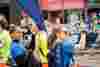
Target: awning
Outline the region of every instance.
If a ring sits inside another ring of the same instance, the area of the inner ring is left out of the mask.
[[[85,1],[83,0],[64,0],[64,9],[68,9],[79,8],[84,8],[85,4]]]
[[[84,8],[85,2],[84,4],[84,0],[41,0],[41,5],[42,7],[41,8],[45,10],[47,10],[51,11],[49,10],[53,11],[58,10],[67,9],[80,8]]]

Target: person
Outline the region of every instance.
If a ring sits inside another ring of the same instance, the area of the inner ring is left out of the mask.
[[[34,20],[29,16],[25,16],[24,18],[23,16],[20,22],[21,27],[28,27],[31,31],[32,32],[36,32],[38,29]]]
[[[63,38],[65,35],[63,31],[58,31],[56,34],[57,38],[54,44],[55,47],[54,48],[55,60],[54,58],[55,67],[64,67],[63,54],[63,47],[62,49],[63,45]]]
[[[55,62],[54,57],[55,59],[55,54],[54,49],[55,45],[54,44],[57,38],[56,34],[56,30],[54,30],[48,37],[48,47],[49,51],[48,56],[48,63],[49,67],[55,67],[55,63],[54,65]]]
[[[27,29],[28,31],[24,33],[24,40],[25,48],[27,49],[28,55],[27,53],[27,58],[25,64],[25,66],[30,67],[40,67],[40,62],[37,61],[34,57],[33,53],[35,49],[36,44],[35,40],[36,34],[36,32],[32,32],[31,30],[31,26],[29,25],[28,24]]]
[[[74,58],[74,49],[76,42],[77,44],[78,38],[78,37],[74,35],[71,34],[71,32],[66,32],[69,33],[66,35],[68,36],[64,38],[63,43],[63,53],[64,63],[64,67],[70,67],[72,63],[72,65],[73,65],[75,61]]]
[[[56,53],[54,54],[58,53],[59,57],[57,55],[55,56],[58,57],[58,61],[56,60],[57,63],[56,64],[57,67],[61,67],[59,66],[65,67],[69,67],[70,63],[71,65],[70,61],[72,60],[74,52],[74,48],[73,50],[74,46],[73,47],[74,42],[73,44],[71,37],[71,33],[69,32],[67,31],[69,30],[65,31],[65,29],[62,29],[57,35],[60,39],[57,40],[56,45]],[[59,49],[59,53],[58,51]],[[58,62],[59,60],[59,64]],[[57,49],[57,47],[58,47],[58,48]]]
[[[27,57],[28,57],[26,61],[26,65],[24,66],[31,67],[39,67],[40,65],[38,64],[40,64],[34,57],[33,53],[36,45],[35,40],[35,34],[32,34],[32,38],[30,43],[28,47],[27,45],[28,54]]]
[[[12,34],[13,31],[15,31],[15,24],[10,24],[9,26],[9,30]]]
[[[47,36],[48,36],[46,32],[42,31],[41,31],[37,32],[37,33],[35,37],[35,40],[36,44],[33,54],[34,56],[37,60],[39,62],[42,64],[47,64],[48,62],[48,57],[47,59],[48,53],[48,41]]]
[[[7,32],[7,27],[6,22],[2,19],[0,18],[1,19],[0,22],[0,66],[5,67],[9,66],[7,65],[9,57],[10,57],[10,51],[12,40],[8,31]]]
[[[63,49],[62,48],[63,44],[63,40],[65,36],[65,32],[61,31],[61,29],[54,29],[52,35],[51,34],[49,41],[50,39],[49,43],[50,41],[49,46],[50,44],[49,51],[49,56],[48,54],[49,62],[49,66],[52,67],[64,67],[63,56]],[[51,38],[52,38],[52,39],[51,40]]]
[[[12,62],[15,66],[15,64],[19,67],[24,67],[25,65],[26,54],[26,50],[23,44],[24,43],[20,41],[21,37],[23,36],[22,33],[21,33],[18,31],[16,31],[16,36],[12,36],[12,40],[13,38],[12,43],[11,50]]]
[[[25,32],[24,33],[23,38],[23,42],[26,48],[29,46],[32,39],[32,37],[33,33],[32,33],[30,28],[26,27],[27,31]]]
[[[55,67],[69,67],[70,63],[71,65],[71,59],[74,63],[73,54],[74,56],[74,48],[73,44],[77,43],[76,42],[76,41],[73,41],[73,38],[71,35],[71,32],[64,28],[61,29],[61,30],[57,32],[56,37],[57,35],[57,38],[55,42],[55,49],[54,47],[55,51],[54,49],[55,53],[55,59],[54,57],[55,62],[54,60]],[[75,40],[75,37],[74,39]]]
[[[62,22],[61,19],[64,20],[62,18],[62,11],[50,11],[48,15],[48,19],[44,21],[45,25],[46,28],[48,32],[53,32],[53,30],[58,28],[62,26],[63,21]],[[60,15],[61,15],[61,16],[60,17]]]
[[[97,33],[95,32],[91,32],[89,33],[88,33],[86,41],[88,46],[88,47],[92,48],[96,48],[97,47],[96,43]]]
[[[84,31],[83,30],[80,34],[80,49],[85,49],[86,45],[86,38],[87,40],[86,36],[88,34]]]

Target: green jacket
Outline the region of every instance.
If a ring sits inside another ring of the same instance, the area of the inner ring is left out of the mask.
[[[10,37],[9,32],[5,31],[1,32],[0,33],[0,41],[2,42],[3,46],[0,46],[0,57],[2,57],[3,61],[7,62],[8,60],[9,55],[10,57],[10,51],[11,43],[12,41]]]

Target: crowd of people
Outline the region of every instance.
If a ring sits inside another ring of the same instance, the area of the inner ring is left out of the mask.
[[[19,18],[19,24],[9,24],[6,19],[4,15],[0,15],[0,67],[8,67],[6,66],[15,67],[46,67],[45,65],[49,66],[50,67],[68,67],[72,64],[75,64],[74,55],[74,49],[76,48],[85,49],[85,47],[90,47],[95,48],[96,46],[96,41],[97,33],[94,32],[88,33],[84,31],[75,33],[71,33],[69,29],[66,29],[63,25],[62,23],[60,26],[59,22],[59,18],[58,21],[58,23],[55,23],[55,25],[48,24],[45,21],[45,25],[49,28],[46,28],[51,32],[39,31],[39,30],[35,23],[30,16],[20,17]],[[54,20],[50,20],[48,21],[55,22],[56,22],[55,18]]]

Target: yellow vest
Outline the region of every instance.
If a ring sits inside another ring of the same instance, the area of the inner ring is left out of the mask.
[[[45,32],[41,31],[42,32],[38,32],[36,35],[36,45],[35,50],[37,50],[37,54],[39,55],[40,61],[42,63],[48,63],[48,57],[47,59],[48,51],[48,40]]]

